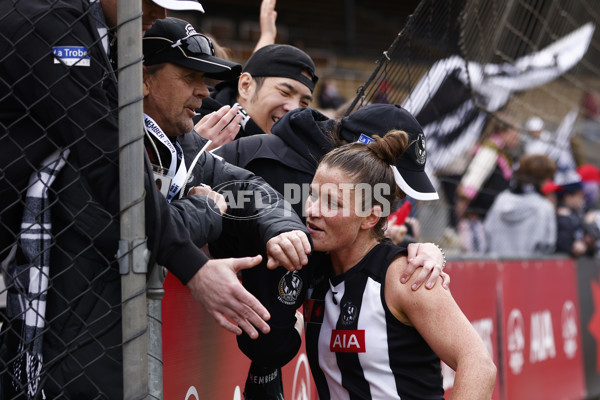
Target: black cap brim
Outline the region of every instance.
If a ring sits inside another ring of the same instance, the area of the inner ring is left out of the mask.
[[[146,65],[151,65],[168,62],[200,72],[204,72],[206,77],[221,80],[229,80],[236,79],[241,75],[242,67],[240,64],[209,55],[195,55],[193,58],[184,56],[179,49],[175,48],[150,58],[151,63],[146,63]]]
[[[433,185],[424,171],[412,171],[404,169],[399,170],[395,165],[392,169],[394,170],[394,175],[396,183],[404,193],[417,200],[423,200],[427,201],[434,200],[438,200],[439,196]]]
[[[182,58],[171,61],[172,63],[198,71],[204,72],[206,77],[221,80],[229,80],[238,78],[241,74],[242,68],[240,64],[208,55],[201,55],[194,58]]]

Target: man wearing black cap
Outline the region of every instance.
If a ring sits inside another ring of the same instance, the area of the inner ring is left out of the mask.
[[[243,117],[241,123],[242,127],[237,137],[242,137],[265,133],[271,133],[272,126],[286,113],[296,108],[310,106],[313,99],[313,91],[318,79],[315,73],[315,65],[311,58],[303,51],[291,45],[279,44],[271,44],[258,49],[250,58],[244,67],[242,75],[237,79],[219,84],[204,103],[202,108],[198,110],[200,117],[219,109],[222,105],[238,106]]]
[[[421,127],[414,117],[401,107],[387,104],[374,104],[362,108],[340,121],[332,120],[315,109],[297,109],[285,114],[280,122],[275,126],[271,135],[260,135],[238,139],[219,148],[214,152],[229,162],[249,170],[262,177],[291,203],[297,213],[304,216],[303,210],[308,188],[321,158],[336,146],[360,140],[367,144],[373,135],[383,135],[392,129],[405,130],[409,135],[411,144],[404,155],[392,167],[398,184],[405,193],[418,200],[433,200],[439,197],[424,172],[426,157],[425,137]],[[281,288],[287,287],[289,279],[283,270],[267,271],[263,267],[241,272],[244,286],[257,296],[271,313],[271,332],[267,335],[260,335],[258,340],[250,340],[245,334],[238,337],[239,348],[253,360],[245,391],[247,400],[258,399],[278,399],[275,394],[280,381],[259,385],[261,376],[277,376],[280,380],[280,371],[273,372],[293,358],[300,345],[300,338],[295,329],[296,318],[295,311],[303,302],[304,292],[299,290],[293,299],[281,297]],[[408,248],[408,260],[413,259],[410,270],[406,270],[406,279],[420,265],[424,266],[415,282],[417,288],[424,282],[432,269],[426,287],[431,288],[442,271],[443,256],[436,246],[419,244]],[[294,274],[304,291],[308,285],[306,268]],[[447,285],[447,274],[442,275]],[[320,255],[312,253],[311,259]]]
[[[0,102],[0,167],[2,171],[0,196],[0,257],[9,268],[7,318],[3,317],[0,372],[5,398],[25,397],[68,398],[123,398],[121,362],[122,357],[120,277],[116,257],[119,235],[118,89],[115,71],[109,60],[117,21],[117,0],[83,1],[30,0],[26,2],[0,2],[0,85],[3,95]],[[149,246],[158,263],[168,266],[185,283],[202,270],[209,290],[214,287],[207,276],[210,269],[204,254],[185,233],[186,225],[174,215],[166,199],[156,195],[154,180],[148,175],[145,181],[146,230]],[[257,328],[268,330],[266,309],[238,283],[232,270],[228,288],[203,303],[211,314],[232,331],[239,332],[241,328],[228,322],[224,316],[239,319],[239,326],[254,332],[253,323]],[[49,164],[63,166],[44,198],[52,207],[28,208],[34,220],[27,227],[42,227],[35,236],[27,234],[27,240],[41,246],[30,253],[22,247],[22,225],[26,200],[36,201],[35,193],[28,193],[31,178],[40,183]],[[166,17],[165,8],[202,10],[196,0],[144,0],[142,4],[142,29],[148,30],[156,19]],[[197,282],[192,288],[197,296],[209,296],[209,291],[199,291]]]
[[[298,216],[285,210],[283,200],[260,178],[247,171],[226,163],[203,150],[209,142],[194,132],[192,118],[195,109],[200,106],[209,93],[203,78],[220,79],[229,79],[240,75],[241,65],[215,57],[210,39],[196,32],[192,25],[182,19],[166,18],[157,22],[144,36],[144,86],[145,142],[147,151],[153,166],[155,177],[163,182],[164,194],[172,206],[176,206],[189,227],[189,232],[200,247],[210,239],[219,236],[221,223],[225,231],[229,231],[235,236],[243,236],[242,241],[253,245],[253,253],[246,255],[255,255],[266,245],[270,257],[275,257],[278,248],[290,247],[292,257],[305,259],[310,247],[306,230]],[[199,216],[198,211],[205,212],[206,198],[196,196],[186,197],[186,201],[179,200],[190,186],[193,193],[208,194],[218,199],[221,195],[207,189],[207,186],[222,186],[227,185],[226,195],[238,198],[239,191],[254,192],[264,196],[259,203],[252,201],[234,204],[229,208]],[[229,256],[235,251],[229,243],[225,243],[226,250],[214,255]],[[285,257],[277,260],[287,267],[300,267],[298,263],[291,263]],[[222,129],[221,123],[230,121],[231,115],[217,121],[215,129]],[[225,211],[236,214],[215,222],[215,215],[220,217]],[[225,129],[240,129],[236,123],[230,123]],[[268,213],[261,213],[259,207],[268,207]],[[217,226],[216,231],[207,231],[207,226]],[[282,235],[294,231],[294,235]]]

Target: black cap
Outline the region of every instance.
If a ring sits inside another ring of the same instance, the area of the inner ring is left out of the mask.
[[[222,80],[236,79],[241,73],[241,64],[215,57],[212,43],[209,38],[196,32],[194,28],[188,21],[170,17],[156,21],[152,27],[145,34],[143,40],[144,65],[149,66],[168,62],[205,73],[206,77]]]
[[[426,157],[426,149],[425,136],[422,128],[418,122],[409,112],[398,105],[384,104],[371,104],[361,108],[349,116],[342,118],[341,123],[341,135],[347,142],[356,142],[363,135],[370,137],[377,135],[382,137],[391,130],[403,130],[409,135],[409,146],[404,154],[396,160],[394,173],[398,186],[409,196],[418,200],[435,200],[439,197],[425,171]],[[361,139],[360,141],[369,142]]]
[[[247,72],[254,77],[281,77],[290,78],[298,81],[307,86],[312,93],[319,78],[315,74],[315,65],[311,58],[303,51],[293,46],[284,44],[271,44],[258,49],[249,59],[243,68],[243,72]],[[303,71],[309,74],[310,78],[302,74]]]

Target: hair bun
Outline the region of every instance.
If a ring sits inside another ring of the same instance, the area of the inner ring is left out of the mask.
[[[409,145],[409,138],[406,132],[399,130],[393,130],[385,134],[383,138],[376,135],[373,136],[374,141],[368,145],[369,149],[380,159],[386,163],[391,165],[395,164],[396,160],[403,155]]]

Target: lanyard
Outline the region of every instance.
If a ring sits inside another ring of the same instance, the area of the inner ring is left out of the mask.
[[[148,132],[156,138],[158,142],[165,146],[171,154],[171,160],[167,175],[172,179],[166,199],[170,202],[185,184],[187,173],[187,169],[185,165],[183,151],[179,143],[175,142],[175,146],[168,137],[156,123],[152,118],[144,114],[144,120],[146,131]],[[179,167],[177,169],[177,159],[181,160]],[[162,162],[160,166],[162,167]]]

